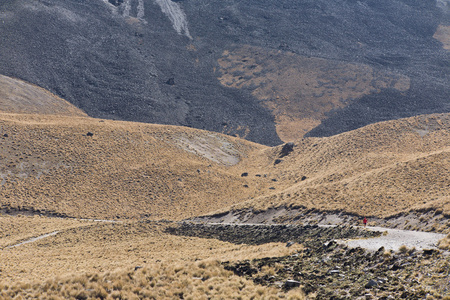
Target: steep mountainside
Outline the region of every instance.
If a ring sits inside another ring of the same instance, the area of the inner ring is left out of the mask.
[[[448,0],[340,0],[262,1],[212,0],[108,0],[79,1],[73,0],[5,0],[0,3],[0,74],[22,79],[47,89],[95,117],[187,126],[234,135],[266,145],[274,145],[308,136],[327,136],[350,130],[375,122],[420,114],[450,112],[450,54],[448,50],[449,4]]]

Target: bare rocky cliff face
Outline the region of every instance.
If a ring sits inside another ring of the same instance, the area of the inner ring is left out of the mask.
[[[49,90],[95,117],[187,126],[235,135],[266,145],[273,145],[307,136],[327,136],[354,129],[378,121],[429,113],[450,111],[450,53],[448,49],[450,18],[448,1],[412,0],[301,0],[297,1],[177,0],[5,0],[0,3],[0,74],[22,79]]]

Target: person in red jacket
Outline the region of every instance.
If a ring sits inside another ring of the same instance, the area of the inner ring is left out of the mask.
[[[367,219],[365,216],[363,220],[364,227],[366,227],[367,223]]]

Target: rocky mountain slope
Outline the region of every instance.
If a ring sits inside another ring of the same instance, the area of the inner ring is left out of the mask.
[[[0,3],[0,74],[22,79],[47,89],[95,117],[165,124],[182,125],[233,135],[267,145],[276,145],[306,136],[327,136],[361,127],[370,123],[427,113],[449,112],[449,76],[450,72],[448,44],[449,4],[447,0],[391,0],[387,1],[353,0],[252,1],[156,0],[98,0],[83,2],[72,0],[5,0]]]

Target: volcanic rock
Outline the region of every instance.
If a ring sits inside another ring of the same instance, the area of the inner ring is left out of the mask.
[[[370,123],[427,113],[448,112],[448,98],[450,86],[450,52],[441,32],[448,27],[449,13],[442,1],[402,0],[341,0],[261,1],[253,2],[233,0],[213,2],[209,5],[199,5],[197,1],[126,1],[121,0],[65,1],[5,0],[0,2],[0,31],[2,35],[0,46],[0,73],[35,84],[65,99],[94,117],[187,126],[239,136],[265,145],[277,145],[306,136],[327,136],[358,128]]]

